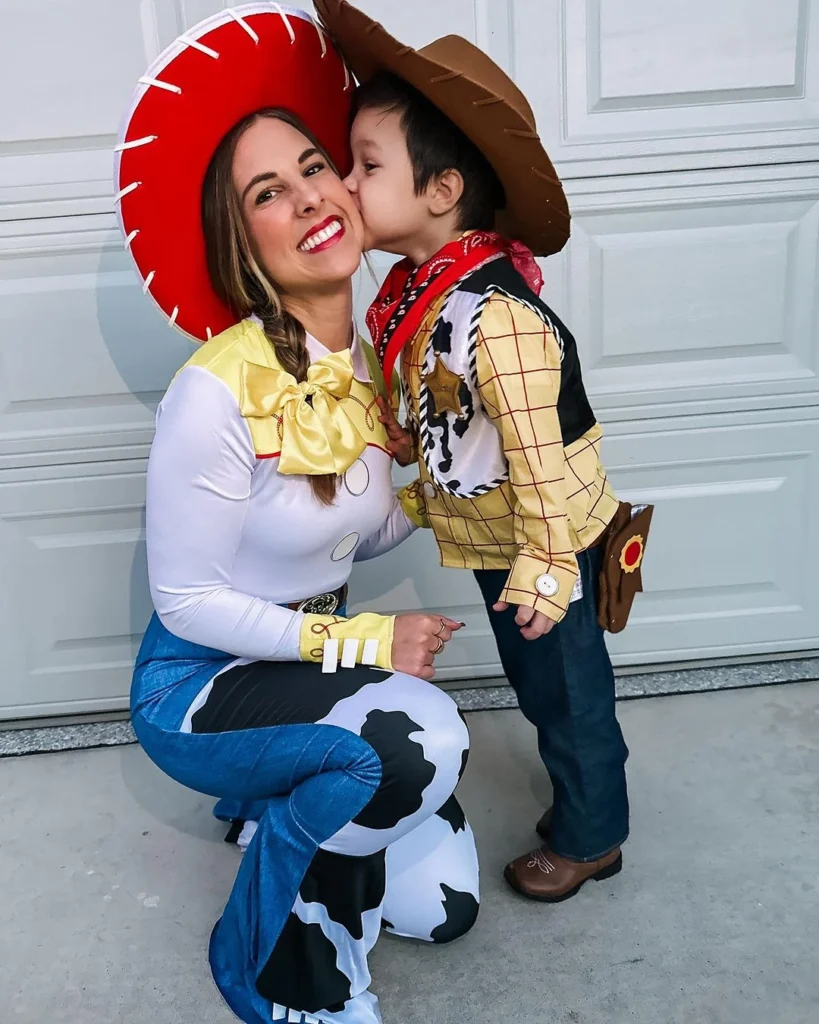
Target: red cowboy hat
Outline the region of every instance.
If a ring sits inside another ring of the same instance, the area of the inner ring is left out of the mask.
[[[215,294],[208,275],[201,219],[201,191],[206,169],[221,139],[242,118],[265,107],[283,107],[296,114],[319,140],[345,175],[350,166],[348,143],[350,103],[354,83],[343,62],[322,29],[304,11],[277,3],[259,2],[224,11],[196,25],[167,48],[140,79],[116,147],[115,184],[120,225],[143,282],[143,290],[152,297],[173,326],[200,342],[236,324],[238,317]]]

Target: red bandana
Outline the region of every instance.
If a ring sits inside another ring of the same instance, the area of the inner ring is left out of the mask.
[[[366,321],[372,337],[375,350],[387,381],[391,379],[393,368],[402,348],[418,330],[425,314],[434,300],[478,268],[502,256],[509,258],[532,291],[539,294],[543,284],[541,272],[530,250],[523,243],[506,240],[496,232],[474,232],[446,245],[425,263],[416,268],[409,259],[402,260],[391,269],[367,314]]]

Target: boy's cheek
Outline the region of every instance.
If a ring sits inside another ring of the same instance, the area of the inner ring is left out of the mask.
[[[365,203],[361,208],[361,214],[365,233],[371,245],[377,243],[382,234],[384,225],[382,224],[377,216],[368,215],[368,210]]]
[[[362,182],[355,197],[364,225],[365,231],[370,247],[378,247],[378,242],[389,236],[394,226],[395,218],[395,205],[392,197],[385,195],[383,191],[372,187],[373,182]]]
[[[376,225],[370,222],[378,219],[372,216],[373,208],[377,209],[377,204],[374,205],[369,199],[365,189],[359,189],[354,198],[364,223],[365,227],[371,230]]]
[[[368,251],[372,249],[380,248],[380,244],[384,239],[383,231],[379,229],[378,224],[369,222],[363,209],[362,211],[362,218],[364,233],[364,248]]]

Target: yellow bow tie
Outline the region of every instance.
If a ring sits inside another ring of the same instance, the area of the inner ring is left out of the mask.
[[[354,376],[351,353],[333,353],[310,365],[306,381],[299,382],[286,371],[245,361],[242,370],[241,413],[244,418],[281,417],[282,436],[279,472],[286,474],[343,474],[364,450],[367,444],[347,414],[343,400],[348,397]]]

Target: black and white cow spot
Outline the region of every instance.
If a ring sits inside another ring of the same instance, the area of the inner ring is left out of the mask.
[[[475,416],[475,409],[471,391],[465,380],[459,388],[459,401],[462,412],[460,417],[453,417],[447,414],[437,415],[431,395],[427,391],[427,448],[431,457],[435,458],[438,471],[446,476],[452,468],[453,458],[451,431],[455,438],[462,438],[468,429]],[[453,324],[441,317],[431,340],[431,352],[437,356],[444,356],[451,353],[452,347]],[[460,481],[448,480],[448,486],[457,490],[460,486]],[[436,453],[436,448],[440,448],[440,452]]]
[[[443,318],[440,318],[433,334],[431,341],[432,348],[436,353],[445,354],[450,354],[452,350],[452,340],[453,324]]]
[[[261,661],[231,669],[216,677],[205,705],[193,716],[192,727],[195,733],[221,732],[288,724],[305,724],[319,721],[327,716],[338,702],[357,693],[367,685],[385,682],[392,674],[360,665],[332,676],[332,685],[328,685],[328,676],[322,673],[320,665],[310,663],[276,662]]]
[[[459,772],[459,782],[463,777],[468,763],[469,757],[469,748],[465,748],[463,752]]]
[[[469,758],[470,749],[468,745],[462,752],[461,761],[458,778],[461,780],[465,772]],[[468,724],[464,713],[459,707],[457,711],[461,720],[468,730]]]
[[[273,951],[258,977],[257,988],[260,994],[271,1002],[290,1007],[298,1007],[304,1012],[314,1014],[321,1010],[339,1012],[351,997],[350,979],[337,967],[338,951],[335,945],[326,937],[319,924],[304,923],[291,911]]]
[[[410,738],[410,734],[422,732],[422,728],[404,712],[373,710],[368,714],[360,732],[362,739],[369,743],[380,759],[382,767],[382,778],[378,789],[368,804],[353,821],[359,826],[380,830],[393,828],[403,819],[418,811],[423,804],[423,793],[435,776],[435,766],[425,758],[424,750],[420,743]]]
[[[361,940],[364,936],[362,913],[379,908],[384,900],[386,880],[385,851],[362,857],[347,856],[326,851],[320,848],[316,853],[302,882],[299,892],[304,903],[322,903],[329,919],[343,926],[353,939]]]
[[[455,800],[446,802],[440,813],[434,814],[401,840],[391,845],[387,851],[387,888],[382,915],[390,922],[384,927],[395,934],[430,941],[448,941],[466,932],[474,921],[479,900],[479,868],[473,835]],[[475,905],[464,897],[470,894]]]
[[[465,831],[466,827],[466,820],[465,815],[457,799],[453,795],[435,814],[449,824],[453,832]]]
[[[479,902],[472,893],[458,891],[442,883],[441,888],[444,895],[443,907],[446,914],[446,920],[431,931],[432,942],[444,944],[450,942],[465,935],[475,923],[479,910]]]
[[[451,429],[457,439],[463,437],[474,417],[474,406],[469,388],[464,381],[459,388],[459,398],[462,414],[460,418],[447,413],[437,414],[434,410],[434,402],[429,410],[428,422],[429,426],[428,449],[433,452],[439,441],[441,452],[437,464],[439,471],[444,474],[448,474],[452,468],[453,458]],[[448,480],[450,487],[454,486],[454,481]]]

